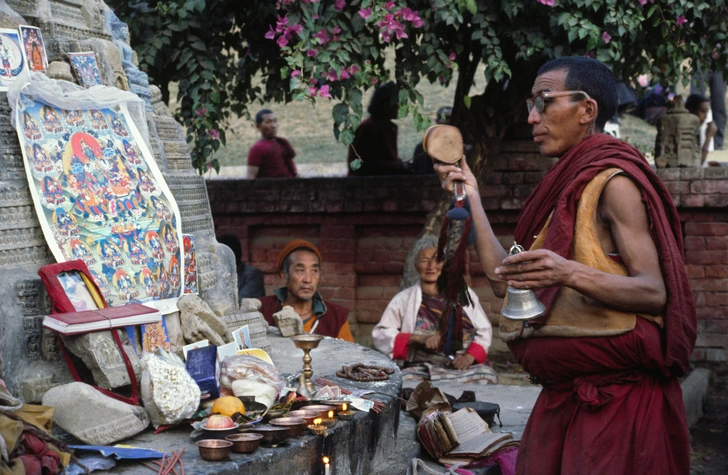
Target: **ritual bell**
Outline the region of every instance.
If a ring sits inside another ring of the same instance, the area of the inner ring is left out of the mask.
[[[539,301],[532,289],[517,289],[509,286],[507,290],[506,303],[500,313],[506,318],[514,320],[526,320],[538,317],[544,313],[545,307],[543,303]],[[523,247],[514,242],[510,250],[509,255],[513,255],[524,251]]]

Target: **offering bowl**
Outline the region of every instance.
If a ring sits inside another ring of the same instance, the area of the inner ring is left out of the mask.
[[[208,461],[218,461],[227,458],[234,443],[224,440],[207,439],[196,442],[201,458]]]
[[[322,335],[314,334],[301,334],[290,337],[296,347],[302,349],[304,353],[302,370],[304,376],[305,386],[310,394],[314,394],[316,390],[311,378],[313,375],[313,370],[311,364],[312,359],[310,355],[310,351],[318,347],[320,342],[324,338]]]
[[[250,430],[250,433],[256,433],[261,435],[262,437],[261,443],[267,445],[275,445],[279,444],[284,441],[288,436],[288,428],[284,427],[268,426],[261,426]]]
[[[296,411],[290,411],[287,413],[287,417],[297,418],[301,418],[305,420],[307,424],[312,424],[314,419],[323,417],[320,411],[294,410]]]
[[[239,424],[236,423],[233,427],[227,428],[215,429],[211,428],[203,427],[199,430],[202,432],[202,440],[210,440],[215,439],[220,440],[224,440],[226,436],[235,434],[239,429]]]
[[[302,406],[299,410],[307,411],[312,412],[319,412],[321,415],[321,417],[327,417],[329,411],[336,411],[336,407],[328,405],[317,404],[315,405]]]
[[[296,437],[301,435],[304,429],[307,424],[306,420],[302,418],[292,417],[284,417],[282,418],[272,419],[269,423],[274,426],[279,427],[283,427],[287,428],[289,437]]]
[[[232,451],[236,453],[253,453],[258,447],[260,442],[263,437],[261,434],[255,433],[249,433],[245,434],[236,434],[228,436],[224,439],[233,443],[232,447]]]

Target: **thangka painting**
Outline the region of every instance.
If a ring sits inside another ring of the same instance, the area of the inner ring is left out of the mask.
[[[182,236],[177,206],[156,164],[129,115],[125,103],[109,108],[82,110],[62,109],[21,93],[15,110],[17,127],[25,162],[26,171],[36,210],[48,245],[59,262],[82,258],[110,306],[133,301],[144,301],[179,297],[182,293]]]
[[[47,67],[47,58],[45,48],[40,28],[24,25],[19,27],[20,34],[22,39],[23,50],[29,69],[33,71],[45,72]]]
[[[198,293],[195,248],[194,236],[189,234],[183,234],[184,264],[184,294],[194,294]]]
[[[85,88],[89,88],[96,85],[103,85],[100,74],[97,61],[94,52],[82,52],[80,53],[68,53],[71,64],[80,85]]]
[[[13,82],[23,69],[25,63],[21,47],[20,36],[18,30],[0,28],[0,90],[7,90],[9,85]]]

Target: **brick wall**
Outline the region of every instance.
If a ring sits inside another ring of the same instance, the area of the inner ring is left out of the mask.
[[[268,292],[282,284],[274,269],[278,252],[290,238],[305,238],[319,246],[323,255],[321,291],[324,297],[351,309],[350,320],[357,342],[371,344],[371,330],[392,296],[398,291],[407,252],[424,224],[427,213],[434,209],[443,195],[436,177],[407,177],[322,178],[286,180],[214,180],[207,183],[217,234],[233,232],[242,239],[244,259],[265,272]],[[698,307],[699,337],[694,356],[696,360],[726,361],[728,355],[728,168],[666,169],[658,172],[672,193],[683,223],[688,271]],[[541,158],[529,143],[504,142],[500,156],[490,162],[481,185],[483,202],[495,231],[504,246],[511,245],[516,220],[524,199],[553,161]],[[475,255],[471,252],[469,280],[491,320],[496,321],[501,302],[491,292]]]

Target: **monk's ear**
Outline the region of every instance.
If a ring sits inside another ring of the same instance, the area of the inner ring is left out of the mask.
[[[279,272],[279,276],[280,278],[283,282],[287,282],[288,280],[288,274],[286,271],[282,270]]]
[[[582,102],[583,106],[583,112],[579,122],[582,124],[591,124],[595,122],[597,118],[598,112],[598,106],[595,100],[590,98],[585,100]]]

